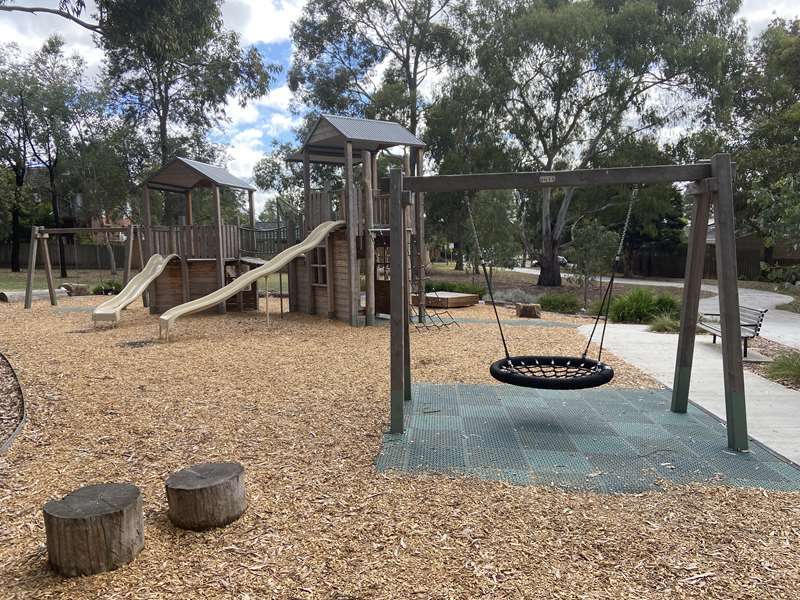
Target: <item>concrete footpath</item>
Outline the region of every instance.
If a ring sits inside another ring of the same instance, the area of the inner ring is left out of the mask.
[[[740,305],[769,311],[765,317],[760,335],[765,338],[800,350],[800,314],[774,308],[779,305],[791,302],[792,296],[775,292],[739,287],[739,301]],[[656,287],[672,287],[683,288],[682,280],[669,279],[665,280],[616,277],[615,281],[622,284]],[[700,299],[700,312],[718,312],[718,299],[716,285],[702,283],[701,289],[716,296]],[[538,276],[538,268],[516,268],[515,271]]]
[[[750,435],[773,450],[800,465],[800,392],[789,389],[745,370],[744,376],[747,408],[748,430]],[[608,324],[604,345],[611,352],[640,369],[668,387],[672,387],[678,336],[674,334],[661,334],[647,331],[647,325]],[[723,420],[726,418],[722,369],[721,345],[711,344],[711,336],[697,336],[696,341],[690,391],[690,400]],[[587,337],[591,329],[590,324],[578,329]]]

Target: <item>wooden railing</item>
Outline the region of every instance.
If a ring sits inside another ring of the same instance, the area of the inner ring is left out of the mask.
[[[175,227],[155,226],[150,227],[152,242],[151,248],[153,252],[162,254],[175,253],[188,258],[216,258],[218,250],[218,230],[216,225],[188,225]],[[222,249],[224,258],[238,258],[240,254],[241,239],[238,225],[222,225]]]
[[[255,229],[248,227],[241,227],[241,251],[242,255],[254,256],[261,258],[269,258],[276,255],[288,247],[289,243],[288,238],[288,227],[284,225],[279,227],[270,229]],[[295,239],[299,241],[300,237],[299,226],[295,226]]]

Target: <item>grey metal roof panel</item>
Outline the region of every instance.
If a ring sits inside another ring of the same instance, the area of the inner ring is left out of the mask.
[[[225,168],[181,157],[177,157],[145,181],[153,186],[166,186],[189,190],[206,180],[223,187],[228,187],[256,191],[255,187],[230,173]]]
[[[319,119],[305,141],[304,146],[310,142],[315,146],[327,145],[323,142],[315,140],[315,134],[320,127],[324,127],[326,123],[338,132],[344,140],[364,144],[364,149],[385,148],[397,145],[403,145],[413,147],[425,147],[424,142],[398,123],[352,117],[324,114]],[[340,140],[331,139],[331,148],[340,144]]]

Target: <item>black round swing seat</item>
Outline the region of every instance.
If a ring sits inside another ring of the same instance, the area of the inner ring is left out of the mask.
[[[613,379],[614,371],[610,366],[592,359],[579,357],[547,356],[514,356],[496,361],[490,367],[491,376],[501,382],[517,386],[543,389],[572,390],[590,388],[604,385]]]

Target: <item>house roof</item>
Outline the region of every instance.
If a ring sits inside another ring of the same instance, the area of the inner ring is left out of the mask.
[[[183,192],[199,187],[210,187],[214,185],[251,191],[257,190],[252,185],[237,177],[221,167],[180,157],[176,157],[145,181],[145,185],[150,188],[166,191]]]
[[[304,151],[308,150],[310,161],[339,164],[344,163],[344,149],[346,141],[352,144],[354,162],[360,161],[362,151],[374,152],[400,145],[415,148],[422,148],[426,145],[407,129],[394,122],[324,114],[318,120],[307,136],[301,149],[288,157],[288,161],[302,161]]]

